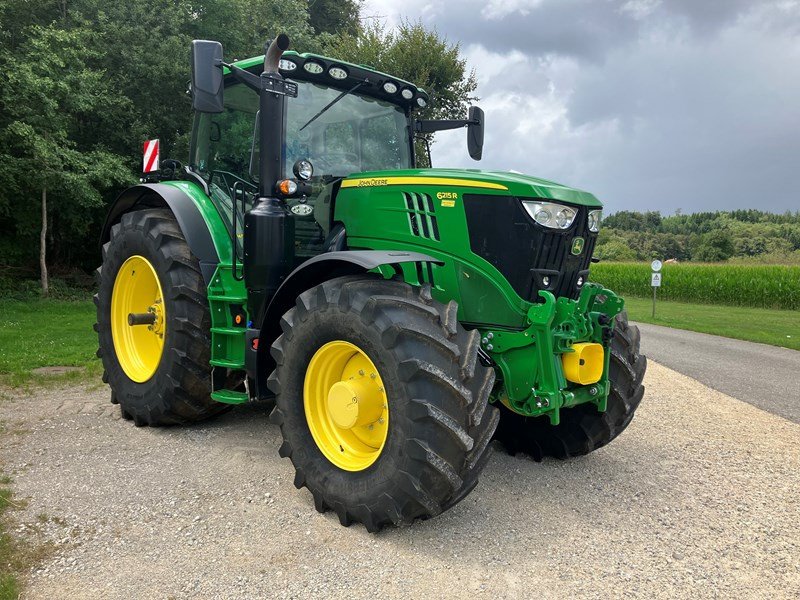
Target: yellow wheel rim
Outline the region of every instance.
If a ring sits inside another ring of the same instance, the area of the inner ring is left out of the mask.
[[[160,283],[153,265],[142,256],[135,255],[128,258],[121,266],[116,276],[111,299],[111,325],[112,337],[117,358],[125,374],[134,382],[141,383],[150,379],[157,370],[163,353],[166,315]],[[131,315],[150,316],[147,323],[130,325],[129,319]]]
[[[304,384],[304,410],[309,429],[318,448],[328,460],[341,469],[349,471],[361,471],[373,464],[379,457],[388,437],[389,411],[385,389],[379,372],[366,353],[355,345],[345,341],[332,341],[319,348],[313,356],[307,368]]]

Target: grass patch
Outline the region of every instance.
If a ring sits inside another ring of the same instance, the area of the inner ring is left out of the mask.
[[[658,300],[656,307],[656,318],[652,318],[652,298],[625,297],[625,303],[629,316],[632,320],[737,339],[762,343],[800,350],[800,311],[710,305]]]
[[[55,382],[59,384],[99,377],[102,370],[101,361],[96,357],[97,337],[93,329],[95,318],[95,308],[92,302],[84,300],[75,301],[44,299],[35,299],[27,301],[0,301],[0,383],[16,387],[34,383],[46,385]],[[79,371],[57,375],[36,375],[30,372],[36,368],[55,366],[81,367]]]

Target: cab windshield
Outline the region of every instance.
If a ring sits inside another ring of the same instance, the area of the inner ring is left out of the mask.
[[[340,94],[340,90],[308,82],[298,81],[298,97],[286,99],[286,132],[284,148],[284,176],[292,177],[292,166],[298,159],[309,159],[314,167],[314,180],[323,181],[364,171],[405,169],[412,166],[407,117],[401,107],[354,93],[346,95],[315,120],[303,128],[310,119]],[[202,174],[223,187],[231,187],[236,179],[243,180],[243,184],[253,184],[250,163],[259,102],[257,93],[238,83],[225,88],[225,112],[217,114],[196,113],[192,149],[191,164]],[[252,173],[258,173],[257,154]]]

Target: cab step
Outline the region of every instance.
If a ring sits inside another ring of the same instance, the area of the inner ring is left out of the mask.
[[[233,391],[234,390],[221,389],[211,393],[211,398],[217,402],[229,404],[239,404],[246,403],[249,399],[247,394],[243,392]]]

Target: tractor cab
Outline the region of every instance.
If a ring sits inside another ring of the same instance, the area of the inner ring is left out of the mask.
[[[363,67],[312,54],[285,52],[279,63],[279,73],[296,85],[296,96],[286,99],[283,126],[276,132],[281,140],[279,179],[293,179],[304,187],[305,194],[289,194],[285,201],[295,221],[295,255],[297,264],[325,250],[332,231],[333,198],[341,181],[349,175],[370,171],[400,170],[414,168],[412,111],[427,105],[428,97],[425,91],[406,81]],[[240,221],[258,197],[259,160],[259,93],[236,78],[230,68],[225,67],[223,80],[224,96],[221,113],[195,111],[190,152],[189,167],[206,180],[213,200],[223,214],[237,217]],[[263,56],[234,63],[233,67],[258,75],[263,70]],[[239,198],[239,210],[234,210],[233,200]]]

